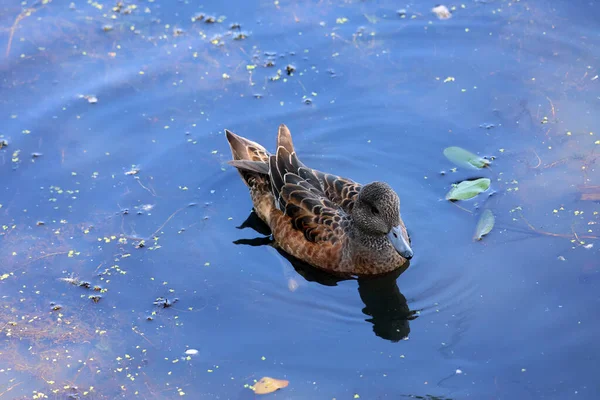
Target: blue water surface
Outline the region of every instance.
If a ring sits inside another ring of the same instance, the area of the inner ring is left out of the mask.
[[[264,376],[288,380],[290,385],[268,397],[284,399],[596,399],[600,396],[599,367],[600,245],[599,100],[600,5],[592,1],[474,1],[446,4],[453,17],[441,20],[431,10],[436,2],[348,1],[173,1],[169,0],[99,1],[4,1],[0,5],[0,398],[250,399],[256,396],[249,387]],[[277,127],[287,123],[304,164],[363,182],[385,180],[398,192],[415,253],[409,268],[377,279],[336,281],[291,262],[261,238],[260,226],[244,222],[253,208],[246,187],[227,162],[231,158],[224,128],[274,149]],[[451,202],[444,198],[455,182],[482,177],[491,179],[491,189],[469,201]],[[454,165],[442,152],[456,145],[493,161],[483,170]],[[497,218],[492,232],[480,241],[472,240],[483,209],[490,209]]]

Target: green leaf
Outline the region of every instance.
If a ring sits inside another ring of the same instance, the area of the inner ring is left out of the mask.
[[[492,230],[495,222],[495,218],[493,214],[489,209],[485,209],[482,213],[480,218],[477,224],[475,233],[474,238],[476,240],[480,240]]]
[[[483,168],[489,166],[490,161],[484,158],[478,156],[466,150],[459,147],[454,146],[446,148],[443,152],[446,157],[451,161],[456,164],[460,166],[465,166],[479,168]]]
[[[470,199],[474,197],[478,194],[485,191],[489,188],[491,183],[490,179],[486,178],[481,178],[471,181],[465,181],[461,182],[453,187],[446,195],[446,200],[465,200]]]

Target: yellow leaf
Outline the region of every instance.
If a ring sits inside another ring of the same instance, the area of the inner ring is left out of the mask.
[[[255,394],[266,394],[271,393],[279,389],[287,387],[290,381],[284,380],[280,380],[268,377],[263,377],[260,381],[253,385]]]

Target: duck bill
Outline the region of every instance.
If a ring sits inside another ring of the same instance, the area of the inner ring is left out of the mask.
[[[395,226],[391,230],[387,235],[391,243],[398,253],[405,259],[410,260],[413,256],[413,252],[407,239],[403,234],[402,226]]]

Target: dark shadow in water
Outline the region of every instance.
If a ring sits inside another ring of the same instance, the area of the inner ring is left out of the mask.
[[[365,319],[372,324],[374,333],[381,338],[395,342],[407,338],[410,332],[409,321],[417,318],[416,311],[410,310],[405,297],[400,291],[397,284],[397,279],[409,266],[408,262],[400,268],[389,273],[370,277],[347,277],[335,275],[316,268],[296,258],[274,246],[278,252],[290,262],[298,274],[308,281],[317,283],[327,286],[336,286],[338,282],[346,280],[357,280],[359,295],[365,306],[361,311],[370,318]],[[250,228],[263,235],[271,235],[269,227],[252,211],[246,220],[237,229]],[[251,239],[239,239],[232,243],[254,246],[273,245],[273,240],[271,236],[264,236]]]

